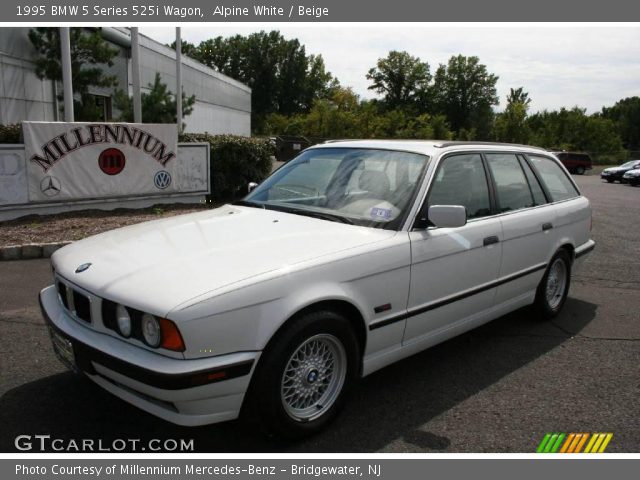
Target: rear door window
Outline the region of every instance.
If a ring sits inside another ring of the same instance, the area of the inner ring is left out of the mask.
[[[535,205],[531,189],[516,154],[486,154],[486,158],[494,180],[497,194],[498,208],[499,212],[508,212],[531,207]]]
[[[554,160],[546,157],[531,155],[529,157],[533,166],[541,179],[554,202],[565,200],[577,197],[580,195],[578,191],[565,172]]]
[[[525,173],[534,201],[535,206],[546,204],[547,202],[544,192],[540,184],[533,171],[529,165],[524,159],[525,158],[520,157],[520,163]]]

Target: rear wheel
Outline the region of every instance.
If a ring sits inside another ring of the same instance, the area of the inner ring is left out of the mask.
[[[607,179],[606,181],[609,183],[613,183],[615,181],[612,179]]]
[[[571,260],[568,252],[564,249],[557,252],[551,261],[537,289],[536,297],[534,306],[539,313],[545,318],[553,318],[560,312],[566,301],[570,285],[571,267]]]
[[[585,172],[585,168],[582,166],[577,166],[575,170],[578,175],[583,175]]]
[[[267,348],[254,375],[250,401],[261,422],[269,431],[288,438],[299,438],[317,433],[336,417],[344,404],[345,397],[356,376],[359,354],[358,343],[349,321],[340,314],[330,311],[317,311],[303,315],[284,328]]]

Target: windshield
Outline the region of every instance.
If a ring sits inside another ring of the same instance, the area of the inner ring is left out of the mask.
[[[638,160],[634,160],[625,163],[621,165],[621,168],[629,168],[635,166],[637,163],[640,167],[640,163]]]
[[[397,229],[406,215],[430,157],[420,154],[388,150],[348,148],[317,148],[307,150],[275,172],[244,199],[241,204],[285,211],[340,222],[379,228]]]

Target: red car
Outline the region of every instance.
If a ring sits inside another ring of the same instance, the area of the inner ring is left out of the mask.
[[[592,161],[589,155],[585,153],[560,151],[556,152],[552,152],[570,172],[581,175],[585,173],[586,170],[592,169]]]

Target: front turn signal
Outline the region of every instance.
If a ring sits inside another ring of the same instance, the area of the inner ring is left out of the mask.
[[[162,339],[160,347],[170,350],[180,352],[184,352],[186,348],[181,335],[175,323],[170,320],[163,318],[159,318],[159,322],[161,331],[161,337]]]

